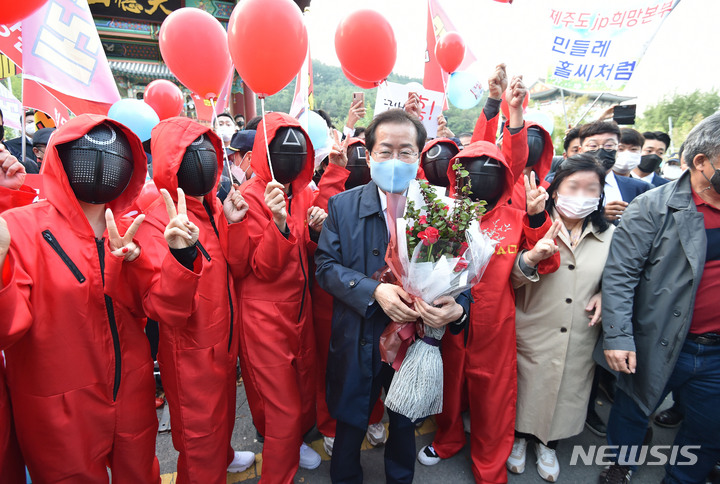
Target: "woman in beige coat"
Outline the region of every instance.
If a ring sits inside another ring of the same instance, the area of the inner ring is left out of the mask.
[[[524,472],[527,440],[535,441],[537,468],[541,478],[554,483],[559,476],[559,466],[555,451],[557,441],[580,433],[583,429],[594,371],[593,350],[600,333],[601,302],[600,283],[614,228],[602,216],[602,195],[605,182],[605,171],[592,154],[580,154],[569,158],[562,163],[548,191],[548,211],[554,219],[563,223],[556,241],[561,255],[561,266],[556,272],[540,276],[529,264],[524,252],[519,254],[513,273],[513,283],[516,289],[516,310],[518,385],[516,440],[506,466],[512,473]]]

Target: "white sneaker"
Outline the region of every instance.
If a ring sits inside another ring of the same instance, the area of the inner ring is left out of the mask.
[[[385,427],[382,423],[377,423],[375,424],[370,424],[367,429],[366,434],[367,441],[373,446],[376,446],[384,444],[387,441],[388,435],[387,431]]]
[[[558,478],[560,469],[555,450],[548,447],[540,443],[535,443],[535,449],[537,457],[537,470],[541,478],[549,482],[556,482]]]
[[[464,430],[465,433],[470,434],[471,432],[471,424],[469,412],[468,413],[467,411],[462,413],[463,426]]]
[[[524,472],[526,460],[527,440],[523,438],[518,438],[516,437],[513,444],[512,451],[506,462],[506,466],[509,471],[515,474],[520,474]]]
[[[427,466],[431,466],[437,464],[442,460],[440,456],[436,453],[432,445],[428,445],[423,447],[419,453],[417,458],[420,463]]]
[[[244,471],[250,467],[255,461],[255,455],[253,452],[245,451],[235,451],[233,460],[227,469],[227,472],[232,473],[238,473]]]
[[[315,469],[321,464],[321,456],[314,450],[304,443],[301,444],[300,451],[300,460],[299,465],[301,468],[310,470]]]
[[[323,439],[323,447],[327,455],[331,457],[332,455],[333,448],[334,444],[334,437],[330,437],[324,436]]]

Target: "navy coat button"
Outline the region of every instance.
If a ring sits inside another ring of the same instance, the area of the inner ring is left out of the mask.
[[[379,249],[375,248],[372,250],[372,254],[375,256],[378,256],[380,253]]]
[[[351,280],[350,282],[349,280],[349,285],[350,287],[354,287],[356,283],[355,280]]]
[[[364,338],[360,340],[360,344],[361,346],[365,346],[367,343],[366,338],[365,340]]]
[[[662,339],[660,342],[660,343],[662,346],[666,346],[668,345],[668,341],[666,339]]]
[[[681,315],[681,312],[678,310],[674,310],[673,312],[673,316],[678,317],[682,316]]]

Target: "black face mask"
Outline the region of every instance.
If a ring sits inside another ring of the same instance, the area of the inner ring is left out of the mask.
[[[269,145],[269,153],[275,178],[280,184],[286,184],[295,180],[302,172],[307,162],[307,141],[303,132],[300,128],[294,127],[282,127],[276,133]]]
[[[599,148],[599,149],[591,152],[596,158],[603,166],[606,171],[611,169],[614,166],[617,152],[617,150],[607,150],[603,148]]]
[[[329,162],[329,159],[326,157],[321,163],[318,168],[314,171],[312,179],[315,184],[319,185],[320,181],[326,170]]]
[[[528,151],[528,158],[526,163],[526,167],[532,167],[539,161],[544,149],[545,141],[540,129],[535,126],[531,126],[527,129]]]
[[[710,179],[708,179],[706,175],[703,173],[703,175],[709,182],[714,190],[719,194],[720,194],[720,169],[715,168],[714,164],[711,163],[711,165],[714,169],[714,173]]]
[[[367,163],[366,147],[359,142],[348,147],[348,160],[346,168],[350,171],[350,175],[346,181],[345,186],[346,190],[359,186],[367,184],[371,179],[370,169]]]
[[[486,156],[476,158],[465,158],[461,159],[462,163],[469,174],[469,178],[471,186],[471,198],[476,201],[481,200],[485,200],[490,207],[496,204],[503,192],[505,181],[505,167],[498,161]]]
[[[57,146],[59,156],[69,180],[70,185],[78,200],[86,203],[101,204],[107,203],[119,197],[126,188],[131,180],[134,168],[132,151],[126,135],[117,128],[107,123],[103,123],[95,127],[79,139]]]
[[[422,154],[420,162],[428,182],[432,185],[444,187],[449,187],[449,181],[447,173],[450,162],[450,160],[460,151],[454,143],[444,142],[439,142]]]
[[[218,161],[215,147],[206,135],[201,135],[188,146],[184,155],[177,173],[178,185],[187,194],[191,196],[200,197],[205,195],[211,191],[216,184],[218,173]]]
[[[662,161],[661,157],[655,154],[651,154],[647,155],[642,155],[640,163],[638,166],[639,170],[646,173],[650,173],[654,172],[658,168]]]

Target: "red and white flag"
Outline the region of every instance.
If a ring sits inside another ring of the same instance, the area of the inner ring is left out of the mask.
[[[449,74],[443,71],[435,56],[435,49],[436,43],[443,34],[449,31],[457,31],[450,19],[445,10],[441,5],[441,0],[428,0],[427,31],[427,46],[425,56],[425,65],[423,83],[424,88],[434,91],[445,92],[448,80]],[[477,60],[470,48],[466,46],[465,56],[463,62],[457,70],[465,70]]]
[[[305,111],[314,109],[313,88],[313,77],[312,64],[310,52],[310,47],[308,44],[308,49],[305,60],[301,69],[296,78],[295,92],[292,104],[289,113],[293,117],[298,118]]]

